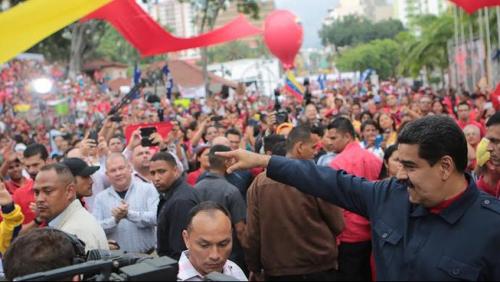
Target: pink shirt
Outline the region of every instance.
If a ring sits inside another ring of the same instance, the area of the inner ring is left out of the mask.
[[[347,145],[345,149],[332,160],[331,167],[335,169],[340,169],[346,171],[347,173],[373,181],[378,179],[382,166],[382,161],[372,153],[362,148],[358,142],[354,141]],[[338,238],[341,242],[354,243],[368,241],[371,239],[370,232],[370,226],[368,220],[356,214],[346,210],[344,210],[345,229]],[[351,187],[354,189],[357,187]]]

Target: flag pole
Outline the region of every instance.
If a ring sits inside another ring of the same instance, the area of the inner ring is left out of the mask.
[[[474,42],[474,35],[472,17],[469,17],[468,25],[469,29],[469,46],[471,58],[474,58],[474,51],[476,50]],[[472,87],[472,91],[474,91],[476,87],[476,81],[477,83],[475,69],[473,65],[474,64],[471,59],[471,68],[472,83],[473,83]]]
[[[460,29],[461,47],[462,51],[465,56],[465,58],[468,58],[468,51],[466,39],[465,34],[465,26],[463,22],[464,21],[463,16],[464,12],[461,10],[459,10],[459,19]],[[466,59],[464,63],[463,70],[464,68],[463,81],[465,90],[469,90],[468,79],[467,71],[468,67],[467,66],[467,59]]]
[[[491,55],[491,36],[490,29],[489,16],[489,12],[488,8],[484,8],[485,12],[486,30],[487,51],[486,53],[487,61],[487,68],[488,86],[492,88],[493,82],[492,76]]]
[[[481,47],[481,55],[485,53],[485,40],[484,35],[483,16],[483,12],[481,8],[480,10],[478,10],[479,17],[478,18],[478,22],[480,38]],[[483,78],[486,76],[485,67],[485,60],[483,59],[484,60],[480,60],[481,74],[481,78]]]
[[[458,7],[454,5],[453,9],[454,15],[454,39],[455,43],[454,48],[454,52],[453,52],[455,55],[453,59],[454,59],[455,73],[454,78],[455,76],[456,82],[455,86],[458,90],[459,83],[460,85],[460,80],[459,67],[456,59],[458,54],[459,43],[459,39],[458,30],[459,30],[458,25],[458,14],[457,16],[458,11]]]

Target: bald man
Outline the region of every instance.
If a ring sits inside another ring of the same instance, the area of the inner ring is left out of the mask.
[[[213,272],[218,272],[232,277],[236,280],[243,281],[248,281],[242,270],[233,262],[228,259],[232,249],[232,226],[229,212],[222,206],[213,202],[203,202],[192,209],[189,215],[187,228],[183,232],[183,238],[188,250],[183,252],[179,261],[179,266],[178,281],[203,281],[206,275]]]

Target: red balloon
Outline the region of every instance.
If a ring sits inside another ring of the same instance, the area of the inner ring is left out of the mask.
[[[277,57],[282,63],[285,69],[292,69],[294,66],[294,60],[302,45],[303,41],[303,28],[298,19],[294,14],[286,10],[277,10],[268,15],[265,22],[264,38],[267,46],[271,53]]]

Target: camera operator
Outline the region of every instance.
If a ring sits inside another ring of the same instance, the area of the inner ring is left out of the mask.
[[[76,248],[68,235],[59,230],[47,228],[33,230],[17,238],[8,249],[3,259],[3,263],[6,279],[12,281],[14,278],[26,275],[55,269],[68,266],[74,264],[75,258],[79,255]],[[64,281],[78,281],[78,276],[73,277],[69,277]]]

